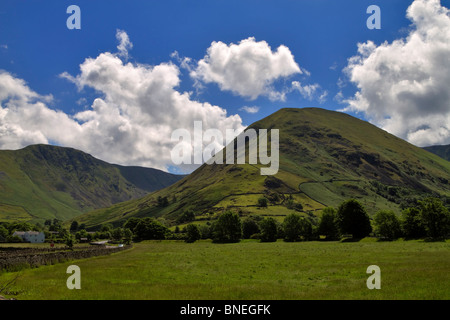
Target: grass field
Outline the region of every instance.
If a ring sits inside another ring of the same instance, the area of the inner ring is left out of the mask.
[[[18,292],[15,298],[19,300],[30,299],[128,299],[143,300],[147,299],[192,300],[273,299],[277,300],[302,299],[450,299],[450,242],[397,241],[393,242],[379,242],[368,238],[358,242],[310,242],[288,243],[280,241],[273,243],[261,243],[251,240],[233,244],[214,244],[207,240],[189,244],[179,241],[151,241],[134,244],[134,248],[121,253],[23,270],[15,284],[8,290]],[[81,270],[81,290],[69,290],[66,286],[67,275],[66,270],[70,264],[77,264]],[[381,270],[381,290],[369,290],[365,283],[369,276],[366,272],[368,265],[378,265]],[[0,283],[5,283],[14,277],[16,273],[2,273],[0,277]]]

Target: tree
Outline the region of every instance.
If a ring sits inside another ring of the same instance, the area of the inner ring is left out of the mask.
[[[277,239],[278,232],[277,231],[278,228],[277,223],[275,219],[271,217],[267,217],[269,218],[265,218],[260,222],[261,234],[261,242],[275,242]]]
[[[71,232],[75,232],[78,231],[79,225],[77,221],[73,221],[71,224],[70,229]]]
[[[131,229],[129,230],[134,231],[135,228],[140,221],[141,219],[139,218],[134,217],[130,218],[123,224],[123,228],[127,229]]]
[[[134,230],[135,235],[138,240],[161,240],[165,239],[170,231],[163,225],[157,221],[151,218],[147,217],[140,220],[136,226]]]
[[[100,231],[99,234],[99,238],[104,239],[112,239],[112,235],[110,231]]]
[[[77,240],[81,240],[81,238],[88,238],[88,234],[86,230],[83,229],[79,231],[75,234],[75,239]]]
[[[291,242],[300,240],[301,228],[302,228],[300,220],[301,220],[301,216],[300,215],[296,213],[292,213],[285,217],[283,223],[284,237],[285,235],[284,240],[287,241]]]
[[[201,239],[201,233],[199,228],[198,225],[194,224],[188,224],[186,228],[187,236],[186,240],[185,241],[189,243],[192,243],[196,241]]]
[[[122,239],[124,234],[123,231],[123,229],[119,227],[114,229],[111,232],[112,238],[117,241],[123,240]]]
[[[304,240],[311,240],[313,235],[312,225],[309,220],[301,216],[297,213],[294,213],[287,215],[283,222],[284,236],[284,240],[290,242]]]
[[[388,240],[392,240],[396,239],[401,236],[401,225],[399,220],[393,211],[389,210],[381,210],[376,213],[374,217],[374,230],[376,235],[381,238]]]
[[[71,250],[73,250],[74,240],[72,235],[71,234],[67,234],[64,239],[64,241],[67,247]]]
[[[319,235],[324,235],[326,238],[326,240],[335,240],[339,238],[339,232],[337,222],[337,216],[336,211],[333,207],[328,207],[322,210],[322,214],[319,221],[318,230]]]
[[[54,218],[53,221],[53,225],[58,226],[60,227],[62,222],[62,221],[56,218]]]
[[[268,202],[267,198],[263,197],[259,198],[258,201],[257,206],[262,208],[266,208],[268,204]]]
[[[16,236],[11,235],[7,237],[6,242],[11,243],[19,243],[23,242],[23,239],[20,237],[16,235]]]
[[[61,232],[61,230],[63,230],[61,223],[61,221],[55,218],[52,220],[54,221],[50,220],[49,231],[52,231]],[[47,222],[46,220],[46,223],[44,223],[45,226]]]
[[[194,211],[189,209],[190,210],[185,210],[181,216],[177,219],[177,222],[181,224],[182,223],[193,221],[195,220],[195,215]]]
[[[123,229],[123,234],[124,240],[126,244],[130,244],[132,240],[133,236],[133,232],[128,228],[124,228],[126,229]]]
[[[434,240],[442,239],[446,238],[449,234],[450,228],[450,214],[447,208],[443,206],[441,200],[434,198],[428,198],[423,201],[420,201],[419,203],[421,211],[421,218],[426,232],[426,236]]]
[[[302,211],[303,209],[303,205],[300,203],[295,203],[293,207],[296,211]]]
[[[402,211],[401,227],[405,238],[410,239],[415,239],[422,238],[426,236],[426,232],[422,221],[421,212],[418,208],[413,207],[411,208],[407,208]]]
[[[111,232],[113,229],[113,225],[110,223],[109,223],[102,225],[102,226],[100,231],[103,232]]]
[[[306,218],[302,217],[301,216],[300,223],[300,238],[306,241],[312,240],[313,236],[313,230],[311,221]]]
[[[9,231],[4,226],[0,224],[0,242],[5,242],[7,238],[9,235]]]
[[[227,211],[220,215],[214,226],[213,239],[216,242],[223,242],[221,243],[230,242],[239,242],[242,236],[242,225],[241,220],[238,214],[231,211]]]
[[[169,202],[167,196],[164,197],[158,196],[157,200],[159,208],[160,207],[165,207],[169,205]]]
[[[211,227],[209,225],[205,224],[200,226],[199,227],[201,235],[201,239],[207,239],[212,237]]]
[[[260,228],[257,223],[253,218],[249,217],[247,217],[247,218],[243,220],[242,225],[243,238],[245,239],[249,239],[253,234],[256,234],[260,232]]]
[[[58,230],[59,236],[64,239],[66,236],[70,234],[67,229],[61,228],[59,229]]]
[[[362,205],[355,199],[351,199],[343,202],[339,207],[337,213],[337,221],[339,230],[341,234],[352,234],[352,237],[359,239],[368,236],[372,230],[369,217],[366,211]]]

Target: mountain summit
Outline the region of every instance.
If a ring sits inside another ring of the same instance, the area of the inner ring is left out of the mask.
[[[191,174],[169,187],[153,193],[141,199],[118,204],[106,210],[98,210],[79,217],[81,221],[92,226],[98,221],[117,223],[133,216],[139,217],[152,216],[175,222],[184,211],[191,209],[200,217],[207,217],[226,208],[235,208],[243,214],[258,214],[283,216],[295,210],[311,214],[327,206],[336,206],[346,199],[353,198],[360,200],[371,214],[381,209],[398,209],[428,195],[450,196],[450,163],[431,153],[415,146],[382,130],[371,124],[343,113],[316,108],[301,109],[285,108],[249,126],[254,129],[279,129],[279,171],[273,176],[260,175],[260,165],[250,164],[204,164]],[[262,196],[268,200],[268,208],[259,208],[258,201]],[[162,207],[157,199],[168,198],[168,202]]]
[[[46,145],[33,145],[19,150],[6,150],[0,151],[0,220],[11,221],[23,220],[28,221],[36,221],[57,218],[61,220],[69,219],[88,211],[103,207],[107,207],[119,202],[142,197],[151,192],[168,186],[179,180],[182,176],[173,175],[156,169],[113,165],[95,158],[90,155],[75,149]]]

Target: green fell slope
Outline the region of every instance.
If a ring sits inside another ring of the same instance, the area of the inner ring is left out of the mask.
[[[411,204],[418,199],[431,195],[446,197],[450,195],[450,163],[444,159],[404,141],[366,122],[343,113],[316,108],[288,109],[281,110],[249,126],[254,129],[280,129],[280,165],[278,173],[273,176],[261,176],[260,165],[215,164],[211,165],[204,164],[190,175],[170,186],[137,200],[128,201],[82,215],[76,219],[92,227],[105,223],[119,224],[129,218],[150,216],[162,218],[173,226],[185,210],[192,209],[196,214],[198,222],[206,221],[227,208],[234,208],[244,215],[256,215],[273,216],[280,219],[295,210],[311,216],[327,206],[336,206],[348,198],[356,198],[364,204],[370,215],[381,209],[390,209],[398,211],[401,206]],[[267,209],[258,207],[257,203],[262,196],[269,200]],[[167,197],[169,205],[161,206],[157,197]]]
[[[107,163],[75,149],[44,145],[33,145],[20,150],[6,150],[0,151],[0,221],[39,221],[56,218],[66,220],[95,209],[110,206],[116,203],[145,196],[148,193],[167,186],[182,178],[156,169],[136,167],[124,167]]]
[[[450,145],[437,145],[433,146],[430,146],[422,148],[424,149],[439,156],[444,159],[450,161]]]

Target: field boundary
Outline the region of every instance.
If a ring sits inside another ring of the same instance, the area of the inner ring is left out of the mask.
[[[99,248],[97,247],[89,247],[78,250],[60,250],[56,252],[52,252],[48,249],[22,249],[0,248],[0,272],[5,271],[16,271],[25,268],[32,268],[44,265],[49,265],[70,260],[73,260],[89,258],[97,256],[107,255],[129,249],[133,246],[131,245],[126,245],[122,247],[117,247],[107,246]],[[8,254],[3,255],[4,251]]]

